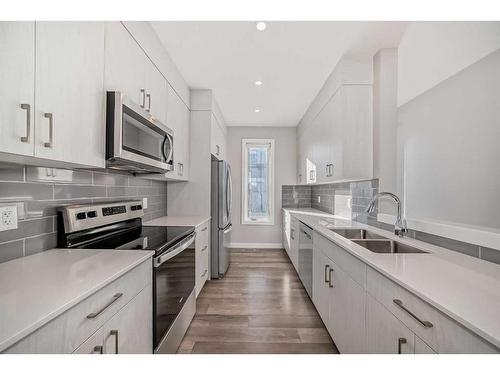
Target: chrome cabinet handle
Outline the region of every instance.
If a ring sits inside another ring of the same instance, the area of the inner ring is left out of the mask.
[[[201,230],[202,232],[207,230],[208,228],[209,227],[205,227]]]
[[[219,156],[220,152],[220,146],[218,145],[216,145],[216,155]]]
[[[329,163],[330,164],[326,164],[326,176],[328,177],[332,177],[333,175],[333,164]]]
[[[412,317],[423,326],[427,328],[429,328],[433,327],[433,324],[431,322],[422,320],[407,308],[406,308],[401,300],[397,299],[393,299],[393,303],[395,304],[410,315]]]
[[[94,313],[87,315],[87,319],[93,319],[100,315],[101,314],[107,309],[120,298],[123,296],[123,293],[117,293],[113,296],[112,300],[98,311]]]
[[[205,245],[201,250],[202,252],[206,250],[207,250],[208,246],[209,245]]]
[[[28,104],[21,104],[21,108],[25,110],[26,110],[26,117],[27,115],[26,122],[26,131],[27,135],[25,137],[21,137],[21,142],[29,143],[30,141],[30,137],[31,117],[31,106]]]
[[[44,113],[44,117],[48,119],[49,121],[49,142],[45,142],[44,145],[44,147],[48,148],[52,148],[53,146],[53,114],[51,113]]]
[[[140,104],[141,109],[142,108],[146,108],[145,107],[146,94],[145,89],[140,89],[140,93],[142,94],[142,104]]]
[[[291,229],[290,235],[291,239],[295,240],[293,239],[295,239],[294,234],[294,229]]]
[[[103,347],[102,345],[98,345],[93,348],[92,354],[103,354]]]
[[[148,112],[150,112],[151,108],[151,96],[148,92],[146,95],[146,97],[148,100],[148,108],[145,110]]]
[[[202,277],[204,277],[207,273],[208,271],[207,268],[201,276]]]
[[[333,288],[334,286],[332,282],[332,274],[334,271],[333,267],[332,269],[331,267],[329,270],[329,277],[328,284],[330,288]]]
[[[398,338],[398,354],[402,354],[402,344],[406,344],[407,343],[407,339],[405,338]]]
[[[325,265],[324,275],[324,279],[325,283],[329,283],[328,274],[329,276],[328,268],[329,270],[329,265]]]
[[[118,343],[119,345],[119,335],[118,330],[111,330],[110,333],[110,335],[115,337],[115,354],[119,354]]]

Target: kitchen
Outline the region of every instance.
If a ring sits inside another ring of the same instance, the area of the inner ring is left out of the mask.
[[[0,21],[0,210],[0,354],[15,354],[159,354],[250,354],[500,354],[500,208],[496,194],[500,186],[500,175],[494,163],[500,156],[495,140],[500,136],[500,21],[209,21],[11,21]]]

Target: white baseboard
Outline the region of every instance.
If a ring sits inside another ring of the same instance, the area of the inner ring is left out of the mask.
[[[283,248],[283,244],[281,243],[231,243],[227,246],[230,248],[254,249],[263,249],[267,248],[274,249],[279,249]]]

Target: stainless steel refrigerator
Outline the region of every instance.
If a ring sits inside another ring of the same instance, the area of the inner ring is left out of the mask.
[[[230,264],[229,253],[230,233],[232,229],[231,219],[232,205],[232,187],[231,170],[229,164],[225,161],[212,157],[211,168],[211,259],[211,278],[223,278]]]

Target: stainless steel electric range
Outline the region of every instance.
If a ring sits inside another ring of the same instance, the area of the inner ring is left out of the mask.
[[[164,227],[142,226],[144,211],[141,201],[123,201],[111,203],[63,206],[58,211],[58,247],[80,249],[151,250],[155,251],[153,259],[153,345],[155,353],[175,353],[196,311],[195,296],[195,249],[194,244],[195,236],[194,227],[182,227],[176,226]]]

